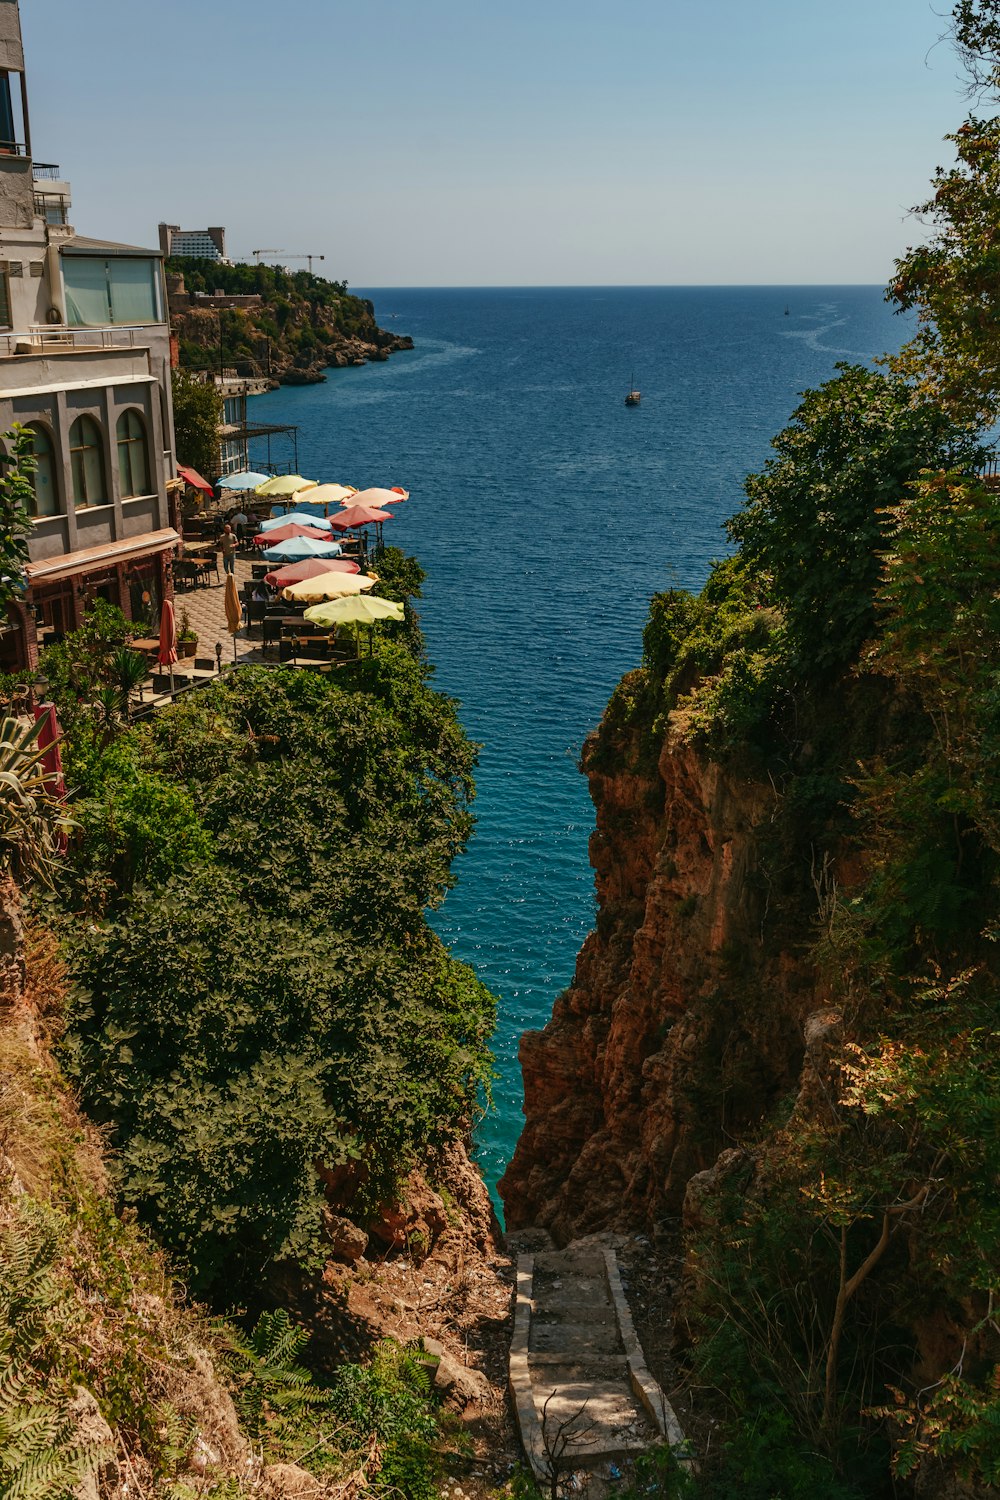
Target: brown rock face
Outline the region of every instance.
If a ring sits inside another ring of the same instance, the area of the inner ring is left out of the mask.
[[[771,785],[734,778],[668,733],[656,766],[643,762],[637,734],[614,734],[605,727],[585,747],[584,762],[598,816],[590,852],[597,879],[599,922],[579,955],[574,981],[543,1031],[525,1034],[521,1046],[526,1124],[501,1187],[509,1226],[543,1225],[560,1241],[608,1227],[653,1229],[680,1213],[687,1179],[711,1166],[720,1151],[797,1085],[803,1057],[802,1022],[822,1003],[812,974],[768,927],[770,881],[776,860],[766,842],[777,795]]]

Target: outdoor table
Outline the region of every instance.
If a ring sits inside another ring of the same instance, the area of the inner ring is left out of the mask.
[[[153,652],[159,653],[159,639],[155,637],[143,638],[145,637],[137,637],[131,639],[128,643],[129,647],[137,652],[144,653],[148,655]]]

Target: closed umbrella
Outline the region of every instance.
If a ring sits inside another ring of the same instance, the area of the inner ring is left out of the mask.
[[[255,490],[269,481],[269,475],[248,471],[242,471],[238,473],[221,476],[218,481],[218,485],[222,489],[233,491],[248,491]]]
[[[253,544],[259,548],[267,547],[297,537],[306,537],[318,540],[332,541],[330,532],[316,527],[306,526],[296,523],[289,523],[257,534],[253,539]]]
[[[262,496],[270,498],[275,497],[289,497],[302,490],[307,490],[315,487],[315,481],[310,481],[298,475],[281,475],[269,480],[258,488],[257,493]]]
[[[173,667],[177,660],[175,616],[172,601],[168,598],[163,601],[161,609],[159,644],[157,659],[159,665],[169,669],[171,694],[174,690],[174,682]]]
[[[296,524],[310,526],[322,531],[330,531],[331,523],[323,516],[316,515],[306,510],[297,508],[287,512],[269,517],[261,523],[261,530],[266,533],[288,524]]]
[[[226,573],[224,600],[224,607],[228,631],[233,636],[234,662],[236,661],[236,636],[242,624],[242,612],[239,600],[235,578],[234,574]]]
[[[263,557],[270,562],[294,562],[309,558],[337,557],[341,551],[340,544],[332,540],[322,541],[300,536],[270,546],[264,550]]]
[[[306,579],[315,578],[334,571],[355,574],[360,572],[360,565],[351,559],[343,558],[308,558],[296,563],[290,564],[267,573],[264,578],[265,583],[277,588],[283,588]]]
[[[360,574],[356,575],[340,572],[331,573],[291,584],[283,589],[282,596],[288,602],[306,602],[311,604],[346,596],[360,594],[372,588],[377,581],[377,577]]]

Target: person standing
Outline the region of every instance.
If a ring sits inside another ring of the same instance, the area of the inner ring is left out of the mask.
[[[224,573],[235,575],[235,568],[236,552],[238,544],[237,539],[230,525],[225,524],[221,539],[221,545]]]

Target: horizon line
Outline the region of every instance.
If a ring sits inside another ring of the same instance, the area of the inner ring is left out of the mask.
[[[511,290],[745,290],[753,289],[774,290],[886,289],[884,282],[782,282],[654,283],[480,283],[473,282],[435,283],[348,283],[348,287],[359,287],[377,291],[470,290],[488,291]]]

